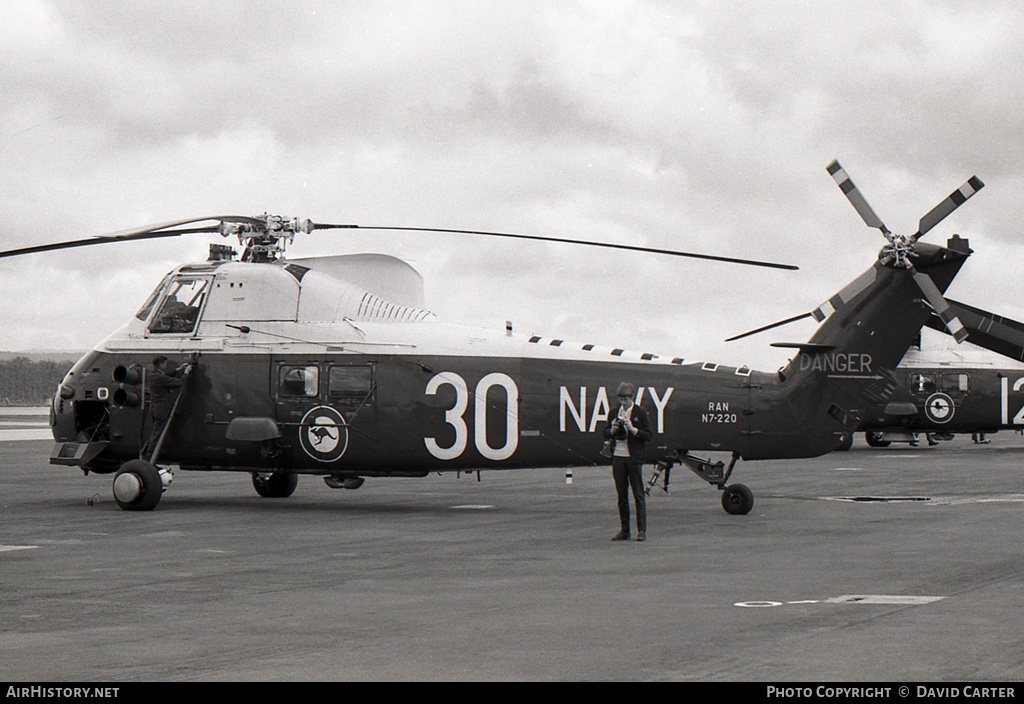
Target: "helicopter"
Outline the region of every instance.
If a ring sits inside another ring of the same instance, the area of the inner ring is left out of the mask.
[[[867,411],[862,420],[861,428],[870,447],[886,447],[895,442],[916,443],[923,432],[931,446],[952,438],[957,434],[985,435],[1008,429],[1024,432],[1024,324],[958,301],[947,299],[952,311],[968,332],[968,341],[978,348],[954,357],[948,353],[922,350],[920,342],[911,348],[897,369],[899,388],[885,404],[878,404]],[[946,332],[945,325],[934,315],[924,322],[926,328]]]
[[[611,412],[608,389],[627,379],[637,387],[636,402],[649,409],[654,435],[647,460],[664,470],[681,463],[721,492],[721,503],[728,514],[749,514],[754,492],[730,480],[738,460],[798,459],[823,455],[847,442],[867,409],[890,398],[897,388],[894,370],[933,310],[956,336],[964,331],[942,295],[971,253],[967,240],[954,236],[944,248],[918,240],[983,186],[975,176],[924,216],[914,236],[896,235],[883,226],[837,161],[827,169],[866,223],[880,229],[887,241],[871,267],[814,312],[820,326],[808,342],[784,344],[798,353],[784,368],[769,372],[545,337],[443,323],[423,305],[417,293],[417,273],[403,261],[380,254],[290,261],[283,253],[294,237],[319,230],[362,227],[272,216],[221,216],[182,220],[101,236],[0,252],[5,257],[100,244],[205,233],[237,237],[243,254],[226,245],[212,245],[208,261],[180,265],[166,275],[133,318],[86,353],[59,383],[49,412],[55,445],[49,463],[112,476],[115,503],[129,511],[154,510],[177,470],[245,472],[262,498],[290,497],[300,475],[320,476],[332,488],[356,489],[369,477],[425,477],[431,473],[606,465],[600,433]],[[188,365],[173,407],[162,427],[152,427],[149,363],[157,354]],[[786,269],[793,266],[707,255],[516,234],[430,228],[363,227],[367,229],[434,231],[588,244]],[[715,452],[729,453],[728,463],[707,458]]]
[[[953,314],[962,324],[970,344],[962,354],[936,350],[924,350],[921,334],[895,370],[897,388],[890,397],[864,409],[859,429],[869,447],[886,448],[894,443],[918,444],[920,435],[924,434],[930,446],[952,439],[958,434],[981,436],[1008,429],[1024,432],[1024,323],[951,299],[946,299]],[[924,327],[949,335],[949,329],[934,312],[925,322]],[[811,316],[807,313],[726,340],[736,340],[764,330]],[[849,449],[854,441],[852,435],[840,449]]]

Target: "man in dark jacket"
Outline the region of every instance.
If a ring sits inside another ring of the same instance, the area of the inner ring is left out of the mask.
[[[168,370],[168,358],[163,355],[158,355],[152,362],[152,370],[147,377],[147,386],[150,396],[149,407],[152,424],[150,436],[141,453],[143,457],[150,458],[168,421],[179,392],[184,383],[184,378],[191,369],[192,364],[186,363],[172,370]]]
[[[620,406],[617,413],[613,414],[604,430],[604,438],[613,440],[612,459],[613,475],[617,492],[621,529],[612,540],[628,540],[630,536],[630,518],[629,491],[632,490],[637,512],[637,541],[646,541],[646,496],[643,485],[642,466],[645,459],[646,443],[653,437],[648,411],[634,403],[635,387],[630,383],[621,383],[617,391]]]

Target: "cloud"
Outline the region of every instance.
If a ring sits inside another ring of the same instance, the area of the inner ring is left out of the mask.
[[[366,225],[435,226],[593,239],[799,264],[802,271],[792,274],[549,244],[375,232],[325,233],[293,245],[295,255],[378,250],[408,259],[425,275],[429,304],[447,320],[501,327],[511,318],[519,330],[772,369],[786,359],[767,342],[808,337],[806,326],[725,346],[724,337],[814,308],[870,264],[882,241],[857,216],[823,169],[838,156],[891,229],[904,230],[974,173],[989,187],[929,236],[936,243],[956,231],[970,237],[978,252],[954,285],[955,297],[1020,318],[1011,262],[1022,254],[1018,238],[1022,151],[1016,112],[1024,97],[1017,3],[907,3],[555,2],[180,2],[91,3],[23,0],[0,7],[0,57],[6,70],[0,132],[0,240],[6,247],[69,239],[196,215],[273,213]],[[0,264],[5,295],[40,287],[5,327],[5,347],[90,346],[131,315],[165,271],[181,261],[203,259],[208,239],[193,238]],[[640,289],[636,315],[615,309],[624,289]]]

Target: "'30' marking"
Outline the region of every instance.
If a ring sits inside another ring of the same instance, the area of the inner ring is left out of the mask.
[[[484,458],[498,461],[508,459],[517,450],[519,431],[518,424],[518,408],[519,394],[517,386],[513,379],[504,373],[490,373],[483,377],[477,385],[474,394],[474,436],[476,448]],[[440,387],[447,385],[453,387],[456,393],[454,405],[445,412],[445,422],[455,430],[455,441],[448,447],[441,447],[434,437],[423,438],[426,448],[436,458],[447,461],[456,459],[462,455],[468,444],[469,429],[464,416],[469,406],[469,391],[465,380],[458,374],[451,372],[441,372],[430,379],[425,390],[425,395],[436,395]],[[493,386],[499,386],[505,389],[506,407],[506,432],[505,445],[493,449],[487,442],[487,405],[488,394]]]

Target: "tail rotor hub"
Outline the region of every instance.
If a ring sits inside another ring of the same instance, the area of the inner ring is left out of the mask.
[[[879,262],[884,266],[892,265],[897,268],[910,269],[912,266],[909,257],[914,251],[915,242],[903,235],[890,233],[886,236],[889,243],[879,252]]]

